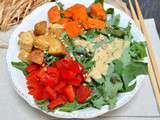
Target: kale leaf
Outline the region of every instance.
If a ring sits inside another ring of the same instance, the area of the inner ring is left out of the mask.
[[[91,71],[95,64],[95,61],[93,60],[94,54],[92,51],[90,51],[83,47],[79,46],[74,46],[72,50],[72,53],[76,60],[82,64],[88,72]]]
[[[131,55],[132,59],[137,60],[141,60],[148,55],[146,53],[145,43],[143,42],[132,42],[130,46],[130,57]]]
[[[24,75],[28,75],[28,73],[25,69],[29,64],[26,62],[23,61],[19,62],[11,62],[12,66],[13,66],[18,69],[22,71]]]
[[[69,112],[77,110],[82,109],[86,107],[87,107],[87,105],[88,103],[79,104],[76,99],[75,101],[74,99],[74,102],[73,103],[67,102],[66,104],[59,108],[59,110],[65,112]]]
[[[44,53],[44,59],[47,64],[50,65],[54,62],[58,60],[59,60],[60,57],[61,56],[57,57],[59,56],[56,56],[49,54],[46,50]]]

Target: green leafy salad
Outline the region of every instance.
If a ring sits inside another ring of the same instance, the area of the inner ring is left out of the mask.
[[[110,8],[105,11],[106,17],[108,18],[102,21],[105,21],[105,26],[102,30],[98,28],[101,27],[98,20],[97,24],[91,23],[87,23],[88,27],[97,26],[90,29],[83,29],[82,33],[75,37],[71,37],[73,33],[70,33],[68,26],[66,27],[66,31],[63,31],[60,36],[60,39],[63,43],[67,54],[59,55],[50,53],[50,49],[46,49],[44,52],[44,58],[42,67],[47,66],[51,66],[53,70],[57,70],[54,74],[59,70],[58,67],[64,65],[66,56],[71,56],[76,62],[73,64],[75,65],[79,64],[83,66],[80,70],[82,71],[82,74],[87,73],[86,80],[80,83],[76,83],[73,81],[64,85],[67,86],[63,91],[65,91],[64,94],[58,91],[56,94],[68,100],[63,102],[62,99],[56,98],[52,101],[49,99],[36,99],[37,96],[33,96],[37,105],[42,109],[47,111],[53,110],[53,108],[59,109],[60,111],[69,112],[82,109],[89,107],[93,107],[99,109],[101,109],[103,105],[108,105],[110,109],[114,108],[118,100],[118,94],[132,91],[136,86],[136,77],[140,75],[146,75],[148,72],[147,63],[143,62],[145,57],[147,57],[145,45],[145,42],[136,42],[131,32],[132,26],[130,22],[126,27],[122,27],[119,25],[120,21],[120,14],[115,14],[114,9]],[[26,68],[29,64],[26,62],[12,62],[13,66],[21,70],[25,74],[23,75],[28,75],[30,71],[26,71]],[[81,90],[88,90],[88,95],[82,95],[85,100],[81,100],[82,98],[80,93],[76,91],[74,96],[66,92],[67,91],[72,91],[71,87],[72,86],[75,90],[79,89],[78,86],[82,87],[86,86],[88,87]],[[53,87],[45,83],[47,87],[47,91],[52,91]],[[63,3],[57,3],[61,10],[63,10]],[[63,19],[67,16],[62,12],[61,15]],[[89,16],[95,17],[95,14],[89,14]],[[96,0],[94,4],[98,4],[99,0]],[[65,75],[61,71],[59,74]],[[72,59],[70,63],[73,63]],[[84,66],[84,72],[82,70]],[[61,99],[61,103],[57,103],[60,101]],[[100,1],[102,3],[104,1]]]

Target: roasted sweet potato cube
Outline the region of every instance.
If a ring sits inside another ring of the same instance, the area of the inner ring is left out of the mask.
[[[25,51],[27,50],[21,49],[18,55],[18,58],[23,61],[26,61],[29,55],[29,52]]]
[[[36,49],[34,50],[29,54],[28,59],[29,61],[34,63],[41,64],[43,63],[44,57],[44,52],[40,50]]]
[[[80,4],[76,4],[72,6],[64,11],[64,16],[67,17],[71,18],[76,21],[83,24],[87,19],[88,17],[87,13],[87,9],[84,5]]]
[[[38,36],[40,35],[44,35],[46,33],[47,29],[47,22],[46,21],[42,21],[40,22],[36,24],[35,23],[34,30],[34,34]]]
[[[100,3],[95,3],[91,5],[90,8],[91,15],[94,19],[95,18],[102,20],[105,20],[106,18],[105,10],[104,9],[102,4]]]
[[[57,6],[53,6],[55,7],[50,8],[48,12],[48,16],[51,23],[55,23],[59,21],[61,19],[60,12],[59,8]]]
[[[72,12],[73,17],[72,15],[73,20],[78,21],[80,23],[85,23],[83,22],[87,21],[88,17],[87,12],[87,10],[85,6],[80,4],[76,4],[75,3],[74,8]]]
[[[72,17],[72,13],[70,12],[70,8],[69,8],[63,11],[63,13],[65,18],[71,18]]]
[[[94,29],[92,28],[102,29],[106,27],[106,26],[105,22],[97,19],[92,18],[88,18],[88,20],[85,25],[85,29]]]
[[[62,24],[64,24],[72,21],[72,20],[68,18],[65,18],[61,19],[59,23]]]
[[[77,35],[81,34],[82,31],[80,26],[77,22],[73,21],[74,22],[69,22],[65,24],[64,25],[64,30],[68,33],[69,37],[73,38],[74,37],[79,36]]]
[[[49,48],[48,53],[50,54],[59,56],[60,55],[65,55],[66,53],[65,48],[62,42],[54,36],[52,35],[50,35],[48,41],[49,39]]]
[[[19,35],[19,41],[18,41],[20,48],[25,50],[29,52],[31,51],[33,46],[34,36],[32,32],[30,31],[28,32],[21,32]]]
[[[39,49],[45,51],[43,50],[47,50],[49,46],[48,37],[47,35],[43,35],[35,37],[34,42],[33,44],[35,48]]]

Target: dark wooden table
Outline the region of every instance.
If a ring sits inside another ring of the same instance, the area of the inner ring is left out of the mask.
[[[157,29],[160,37],[160,0],[139,0],[140,5],[143,13],[144,18],[154,18],[156,23]],[[128,0],[122,0],[125,1],[127,4],[128,2]]]

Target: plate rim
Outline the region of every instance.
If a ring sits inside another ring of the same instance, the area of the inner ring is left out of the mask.
[[[119,106],[114,108],[114,109],[98,113],[94,115],[90,114],[92,115],[82,116],[73,116],[75,115],[71,116],[70,115],[68,116],[63,116],[65,117],[58,115],[60,114],[56,114],[56,112],[51,112],[54,114],[51,114],[47,112],[42,110],[36,106],[32,103],[28,102],[27,97],[25,97],[25,95],[19,91],[15,84],[13,79],[12,77],[12,73],[10,68],[12,67],[10,61],[11,63],[10,59],[9,54],[11,47],[11,45],[12,41],[11,43],[12,38],[10,36],[9,42],[9,46],[7,52],[6,58],[7,62],[7,65],[10,77],[15,89],[19,96],[23,98],[27,104],[28,104],[32,107],[37,109],[53,117],[62,118],[79,118],[84,119],[93,118],[101,115],[108,112],[112,111],[121,107],[128,103],[136,94],[140,88],[141,86],[142,88],[143,81],[144,80],[142,80],[140,85],[132,96],[130,96],[130,98],[125,102]],[[52,5],[56,3],[54,2],[55,3],[51,2],[49,2],[42,5],[43,6],[38,7],[34,10],[28,15],[25,17],[21,23],[21,24],[19,24],[11,35],[12,36],[17,34],[16,29],[17,31],[20,27],[22,23],[32,16],[33,13],[39,9],[43,8],[45,6],[52,4]],[[143,36],[141,36],[144,41],[144,37],[142,33],[135,24],[134,21],[133,22],[132,18],[121,10],[120,10],[117,8],[109,4],[105,3],[104,4],[104,5],[114,8],[115,10],[120,12],[121,13],[126,14],[124,15],[128,17],[127,20],[129,17],[129,22],[130,20],[133,24],[134,23],[132,26],[133,28],[133,25],[135,26],[134,27],[139,31],[137,32]],[[106,104],[105,106],[107,106]]]

